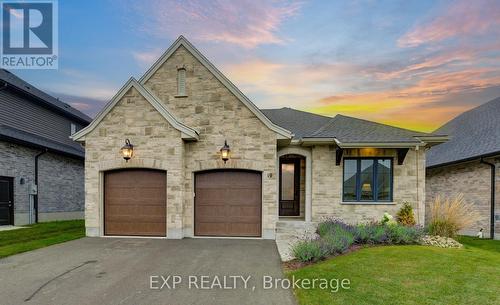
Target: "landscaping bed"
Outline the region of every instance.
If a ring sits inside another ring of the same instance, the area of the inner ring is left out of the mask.
[[[322,289],[296,289],[295,293],[299,303],[311,305],[318,304],[500,304],[500,288],[497,283],[500,272],[500,241],[482,240],[462,237],[458,239],[464,244],[464,248],[452,249],[415,245],[399,246],[368,247],[299,269],[285,272],[288,276],[300,279],[308,278],[349,279],[351,289],[334,292]]]
[[[85,236],[85,229],[84,220],[70,220],[68,221],[57,221],[34,224],[25,227],[25,228],[0,232],[0,258],[36,249],[63,242],[80,238]]]

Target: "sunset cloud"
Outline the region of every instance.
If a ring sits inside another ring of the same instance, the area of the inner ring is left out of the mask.
[[[265,44],[281,44],[288,40],[279,34],[279,29],[286,19],[292,17],[297,13],[301,6],[301,2],[287,1],[243,0],[239,1],[219,0],[209,2],[192,0],[184,1],[149,1],[147,6],[134,6],[147,16],[143,29],[147,33],[162,37],[166,35],[173,37],[183,34],[197,41],[220,42],[234,44],[246,48],[253,48]]]
[[[451,6],[443,8],[440,14],[433,17],[430,22],[419,24],[398,40],[399,47],[413,47],[429,43],[435,43],[450,38],[458,37],[466,35],[475,35],[482,34],[492,29],[498,31],[500,24],[500,7],[497,0],[480,0],[476,1],[463,0],[454,2]]]

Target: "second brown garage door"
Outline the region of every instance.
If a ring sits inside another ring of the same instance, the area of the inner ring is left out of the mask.
[[[166,173],[162,171],[143,169],[129,169],[107,172],[105,173],[104,188],[104,227],[105,235],[151,236],[166,236]]]
[[[195,176],[195,235],[202,236],[238,236],[257,237],[261,236],[261,173],[252,171],[230,170],[222,170],[197,173]]]

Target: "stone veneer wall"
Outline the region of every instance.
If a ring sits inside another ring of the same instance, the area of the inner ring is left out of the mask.
[[[427,169],[426,196],[427,194],[427,209],[437,195],[452,197],[460,193],[464,194],[465,200],[474,204],[476,210],[480,215],[480,219],[475,223],[461,232],[462,234],[473,235],[477,234],[480,228],[484,228],[485,236],[490,236],[491,182],[490,167],[477,161],[473,161],[435,168]],[[500,157],[493,159],[488,159],[489,162],[496,164],[496,203],[495,207],[497,218],[495,225],[495,230],[496,238],[500,238]],[[429,218],[428,212],[425,217]]]
[[[342,204],[343,170],[343,162],[338,167],[335,163],[335,146],[316,146],[312,148],[313,170],[312,199],[312,221],[320,221],[326,217],[336,217],[352,223],[380,220],[385,211],[395,216],[404,201],[411,203],[414,209],[415,217],[418,223],[424,224],[425,207],[424,203],[425,197],[425,153],[423,149],[418,150],[410,149],[402,166],[397,164],[397,153],[395,149],[349,149],[344,152],[344,157],[353,156],[370,156],[393,157],[393,203],[362,203],[358,204],[348,203]]]
[[[83,217],[84,201],[84,167],[83,160],[68,157],[52,153],[46,153],[39,158],[39,221],[50,220],[75,219]],[[34,158],[41,151],[5,141],[0,141],[0,176],[13,177],[14,183],[14,225],[27,225],[29,218],[29,185],[34,182]],[[20,178],[25,178],[25,184],[20,184]]]
[[[184,236],[193,236],[194,204],[194,175],[196,171],[224,168],[240,168],[261,171],[263,179],[263,212],[263,238],[274,238],[274,228],[277,215],[276,134],[266,126],[195,58],[184,47],[180,47],[156,72],[144,85],[151,90],[164,102],[167,108],[185,124],[198,130],[200,134],[199,141],[185,144],[184,161],[184,173],[182,186],[183,192],[183,212],[178,215],[183,215]],[[186,70],[186,97],[176,97],[177,91],[177,70],[183,66]],[[226,139],[231,148],[231,158],[225,165],[220,159],[219,150],[224,143]]]
[[[183,161],[184,147],[180,132],[171,126],[167,121],[135,88],[131,88],[93,131],[86,135],[85,189],[86,199],[86,206],[85,213],[87,236],[98,236],[104,234],[99,230],[102,226],[102,216],[103,172],[114,169],[139,167],[165,170],[167,174],[167,235],[172,238],[178,238],[182,228],[182,211]],[[134,157],[126,163],[119,152],[127,137],[134,146]]]

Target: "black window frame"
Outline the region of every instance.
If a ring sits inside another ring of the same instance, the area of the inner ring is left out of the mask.
[[[375,203],[379,202],[384,203],[393,201],[394,179],[394,157],[347,157],[343,158],[342,187],[342,202],[353,203],[364,203],[362,202],[371,203]],[[390,160],[391,164],[390,177],[390,190],[389,199],[383,200],[378,200],[378,185],[377,181],[378,165],[378,160]],[[375,166],[374,166],[372,175],[373,187],[373,200],[361,200],[361,185],[360,181],[361,171],[361,160],[373,160]],[[357,160],[356,169],[356,200],[346,200],[345,197],[345,160]]]

